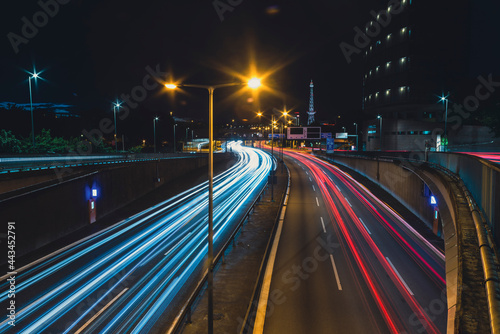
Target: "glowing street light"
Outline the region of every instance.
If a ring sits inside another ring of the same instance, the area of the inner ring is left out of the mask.
[[[118,152],[117,141],[117,128],[116,117],[116,113],[117,107],[119,111],[121,104],[117,102],[113,104],[114,117],[115,133],[114,132],[115,148],[116,152]]]
[[[34,149],[35,147],[35,142],[34,123],[33,109],[32,102],[32,88],[31,80],[39,78],[39,75],[38,75],[35,70],[33,74],[30,73],[30,75],[28,79],[29,83],[30,103],[31,120],[32,130],[32,143]]]
[[[208,333],[213,334],[213,271],[214,267],[213,242],[213,164],[213,148],[214,144],[213,139],[213,130],[214,98],[213,98],[215,89],[224,87],[244,85],[244,83],[231,83],[215,85],[182,84],[179,85],[171,83],[165,84],[166,89],[175,89],[179,87],[189,87],[205,89],[209,92],[209,160],[208,164],[209,168],[209,208],[208,231],[208,263],[209,267],[207,280],[208,300]],[[247,83],[248,87],[255,89],[261,86],[261,80],[257,78],[252,78]]]
[[[447,96],[441,96],[440,99],[441,102],[445,103],[445,121],[444,136],[446,139],[447,135],[447,122],[448,106],[449,98],[448,100],[449,92]]]
[[[380,121],[380,132],[379,136],[380,142],[380,150],[382,150],[382,117],[383,116],[379,115],[378,114],[377,119],[381,120]]]
[[[154,153],[156,153],[156,123],[159,119],[160,118],[156,117],[153,119],[154,131]]]

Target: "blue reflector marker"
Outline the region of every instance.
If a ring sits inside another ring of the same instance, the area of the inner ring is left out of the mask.
[[[431,195],[430,199],[430,203],[433,205],[436,205],[437,203],[436,198],[435,200],[435,196]]]

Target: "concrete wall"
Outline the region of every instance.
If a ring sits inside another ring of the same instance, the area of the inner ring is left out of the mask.
[[[429,162],[433,162],[446,168],[459,175],[484,213],[492,231],[497,245],[500,245],[500,214],[496,211],[500,210],[500,168],[494,164],[480,158],[464,154],[431,152],[429,155]]]
[[[424,183],[420,177],[409,171],[390,161],[378,160],[373,160],[342,156],[334,156],[335,162],[355,170],[378,184],[402,203],[406,205],[411,211],[427,224],[432,231],[434,216],[434,208],[429,201],[429,197],[424,195]]]
[[[148,193],[164,183],[177,178],[189,177],[189,172],[207,165],[207,157],[198,158],[163,160],[159,162],[143,162],[117,167],[111,167],[87,174],[83,176],[27,193],[17,197],[6,199],[0,202],[0,221],[5,225],[9,221],[14,221],[16,225],[16,252],[18,256],[34,250],[89,224],[89,202],[92,187],[97,189],[96,210],[98,219],[122,207]],[[225,155],[215,155],[215,162],[229,158]]]

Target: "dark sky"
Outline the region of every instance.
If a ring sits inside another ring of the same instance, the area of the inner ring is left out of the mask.
[[[170,73],[174,78],[185,82],[205,84],[231,82],[239,78],[220,69],[228,69],[244,75],[249,74],[250,66],[254,62],[260,73],[271,73],[264,83],[273,90],[262,90],[259,100],[263,109],[280,108],[283,103],[303,113],[308,109],[309,80],[314,79],[317,118],[322,120],[335,119],[337,115],[351,115],[360,109],[362,66],[362,56],[354,56],[352,64],[348,64],[340,51],[339,43],[343,41],[352,44],[355,26],[363,26],[368,20],[370,10],[379,10],[387,6],[387,1],[353,0],[287,0],[275,1],[253,0],[231,0],[240,4],[225,12],[223,22],[214,7],[214,0],[98,0],[61,0],[58,12],[39,28],[37,34],[19,47],[19,52],[15,53],[8,36],[9,32],[22,35],[23,16],[31,22],[41,8],[36,0],[17,0],[6,3],[0,18],[1,41],[0,68],[1,81],[0,100],[26,104],[29,100],[26,70],[36,66],[46,81],[39,82],[34,92],[34,101],[72,104],[82,111],[111,108],[111,102],[141,84],[148,66]],[[206,117],[206,92],[188,89],[187,94],[171,94],[157,89],[148,93],[148,98],[133,112],[166,113],[173,110],[178,117]],[[228,100],[235,88],[216,90],[216,115],[219,119],[250,118],[259,106],[257,102],[248,103],[249,92]],[[41,0],[46,3],[53,3],[57,0]],[[228,0],[218,1],[227,4]]]
[[[37,102],[71,103],[84,110],[91,107],[108,108],[111,101],[142,83],[146,66],[157,68],[187,82],[204,84],[230,82],[239,78],[222,72],[223,67],[245,75],[249,73],[251,63],[255,63],[260,74],[272,72],[265,82],[276,92],[261,92],[260,97],[263,108],[279,107],[284,102],[302,112],[306,112],[309,93],[309,80],[314,79],[316,86],[316,106],[319,118],[326,119],[359,107],[360,90],[360,62],[347,65],[338,46],[342,39],[352,40],[354,25],[361,24],[374,2],[356,0],[276,1],[244,0],[231,11],[224,12],[222,22],[211,0],[154,1],[150,0],[132,1],[126,0],[72,1],[59,7],[58,13],[39,29],[38,33],[25,44],[19,44],[19,52],[15,53],[7,35],[11,32],[22,36],[23,16],[33,23],[33,15],[42,10],[35,0],[19,0],[8,2],[9,10],[2,11],[1,22],[1,81],[0,101],[29,102],[26,71],[35,65],[37,70],[45,70],[42,75],[46,82],[39,82],[33,97]],[[189,90],[188,95],[176,94],[175,98],[158,90],[148,92],[148,99],[144,103],[148,108],[173,110],[178,116],[203,117],[206,108],[204,91]],[[241,96],[219,106],[225,115],[234,111],[236,118],[248,117],[248,111],[259,106],[247,106],[247,96]],[[230,88],[216,91],[217,102],[231,95],[235,90]]]

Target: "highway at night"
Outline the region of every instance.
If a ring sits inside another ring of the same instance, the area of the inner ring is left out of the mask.
[[[270,287],[266,318],[262,329],[255,328],[256,333],[446,333],[447,310],[444,253],[427,241],[393,210],[350,176],[336,167],[308,154],[285,151],[285,158],[291,174],[291,190],[276,257]]]
[[[194,276],[198,275],[206,269],[204,261],[207,255],[208,185],[203,183],[100,232],[59,250],[18,270],[16,277],[16,323],[15,330],[4,320],[0,325],[0,333],[152,333],[160,330],[160,323],[168,312],[179,308],[177,295],[191,285]],[[265,183],[273,162],[269,154],[233,142],[228,145],[240,157],[235,165],[215,178],[214,185],[214,235],[215,249],[230,234],[245,208],[261,190]],[[9,301],[7,294],[9,282],[3,277],[0,300],[3,310],[7,308]]]

